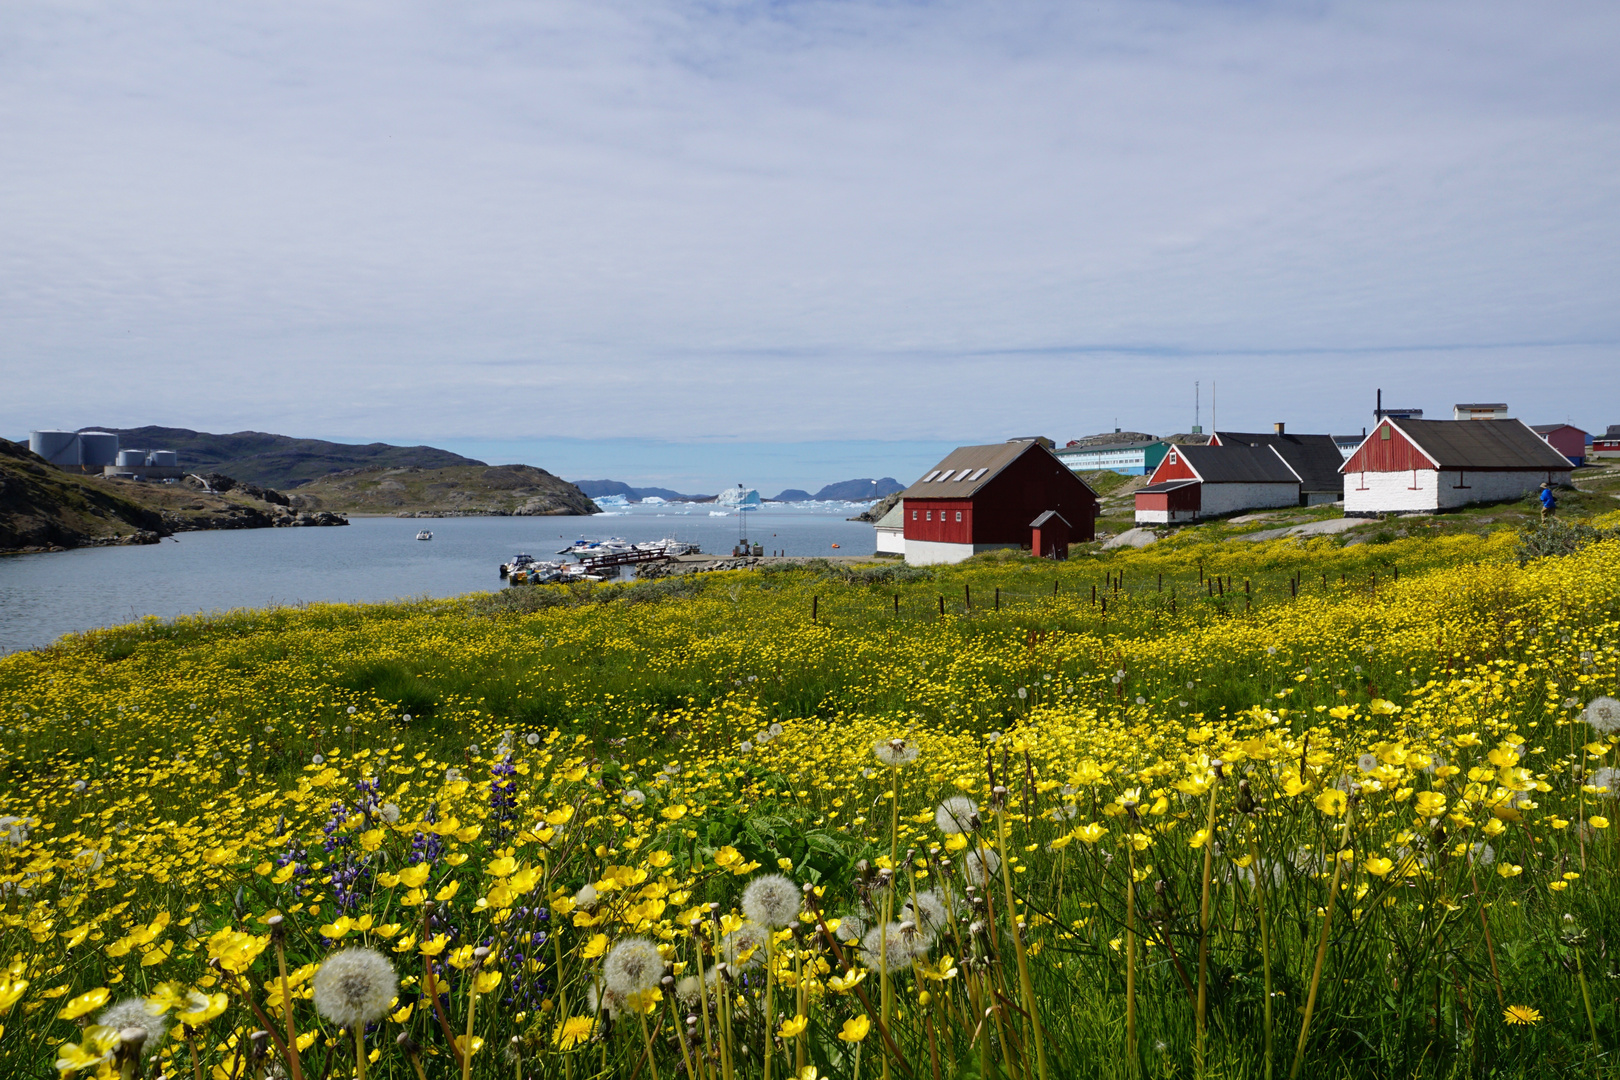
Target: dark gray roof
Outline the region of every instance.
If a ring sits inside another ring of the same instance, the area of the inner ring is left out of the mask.
[[[986,445],[958,447],[905,491],[902,498],[968,498],[994,479],[1002,470],[1027,452],[1041,453],[1068,476],[1074,476],[1049,448],[1038,442],[1020,441]],[[1084,482],[1074,478],[1084,486]]]
[[[1029,527],[1033,528],[1042,527],[1051,520],[1055,520],[1060,522],[1067,527],[1071,524],[1054,510],[1049,510],[1044,512],[1031,522]]]
[[[1147,493],[1164,493],[1197,484],[1201,481],[1190,479],[1177,479],[1146,486],[1137,490],[1136,494]]]
[[[1176,449],[1205,483],[1264,483],[1299,482],[1299,477],[1272,448],[1230,444],[1226,445],[1184,445]]]
[[[1620,438],[1620,424],[1608,426],[1605,434],[1605,438]]]
[[[1491,419],[1487,420],[1400,420],[1391,422],[1442,469],[1492,470],[1497,469],[1541,469],[1569,471],[1571,462],[1518,419]]]
[[[1234,433],[1222,431],[1217,433],[1224,444],[1240,443],[1251,446],[1271,446],[1300,478],[1304,492],[1343,492],[1343,478],[1340,470],[1345,459],[1332,435],[1257,433]]]
[[[1531,429],[1540,435],[1544,435],[1567,428],[1586,434],[1585,430],[1579,428],[1572,424],[1566,423],[1557,423],[1553,424],[1531,425]]]

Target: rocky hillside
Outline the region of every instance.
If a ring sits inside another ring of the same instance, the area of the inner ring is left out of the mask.
[[[103,544],[157,542],[166,531],[160,513],[95,478],[68,473],[53,467],[21,445],[0,438],[0,551],[45,550]]]
[[[458,466],[481,466],[485,463],[429,446],[404,447],[381,443],[348,444],[249,431],[221,435],[179,428],[149,426],[132,429],[86,428],[117,433],[124,448],[178,450],[181,463],[188,471],[224,473],[244,483],[287,490],[328,474],[365,467],[411,467],[431,469]]]
[[[320,478],[289,494],[294,506],[302,509],[420,517],[589,515],[600,511],[580,489],[544,470],[527,465],[477,466],[429,469],[372,467],[347,471]]]
[[[275,491],[238,483],[222,474],[168,485],[71,473],[50,465],[19,444],[0,438],[0,552],[48,551],[90,546],[157,543],[165,536],[188,531],[304,526],[347,525],[341,515],[293,507],[287,497]]]

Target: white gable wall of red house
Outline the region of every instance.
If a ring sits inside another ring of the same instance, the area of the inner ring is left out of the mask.
[[[1568,484],[1572,467],[1569,461],[1518,420],[1399,421],[1385,418],[1368,435],[1342,467],[1345,478],[1345,516],[1351,517],[1398,513],[1429,513],[1476,503],[1513,500],[1536,490],[1544,483]],[[1440,444],[1458,435],[1470,437],[1464,447]],[[1487,432],[1474,425],[1517,425]],[[1453,424],[1470,426],[1460,431],[1446,430]],[[1474,435],[1491,435],[1482,442]],[[1434,449],[1421,445],[1426,438]]]

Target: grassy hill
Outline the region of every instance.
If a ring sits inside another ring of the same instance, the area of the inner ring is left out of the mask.
[[[182,465],[189,471],[224,473],[240,481],[276,489],[292,489],[324,475],[366,467],[412,467],[430,469],[457,466],[484,466],[483,462],[429,446],[402,447],[383,443],[348,444],[250,431],[219,435],[180,428],[148,426],[131,429],[105,427],[83,429],[115,432],[125,448],[178,450]]]
[[[463,515],[538,516],[598,513],[598,508],[579,488],[542,469],[524,465],[486,466],[480,464],[440,468],[363,468],[325,476],[300,487],[292,496],[296,507],[339,512],[431,516]]]
[[[155,541],[165,529],[159,512],[96,479],[66,472],[53,467],[22,445],[0,438],[0,551],[33,548],[73,547],[96,543]]]

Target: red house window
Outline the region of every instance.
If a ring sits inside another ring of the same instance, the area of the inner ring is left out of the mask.
[[[926,520],[932,521],[932,510],[926,512]]]
[[[955,511],[955,522],[962,522],[962,513],[959,511]]]

